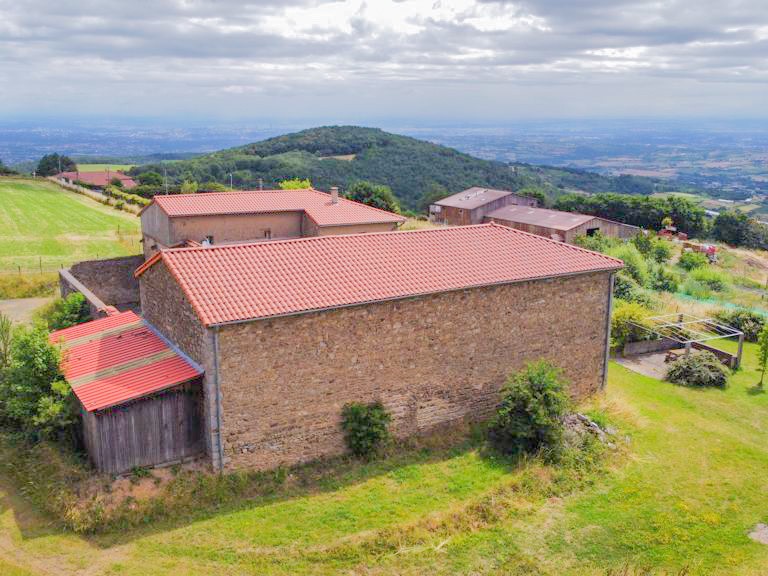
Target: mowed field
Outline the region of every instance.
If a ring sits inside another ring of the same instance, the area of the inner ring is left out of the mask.
[[[691,390],[639,375],[612,364],[607,391],[584,408],[601,411],[620,431],[616,441],[624,447],[595,473],[572,466],[570,472],[533,462],[510,466],[470,448],[437,455],[425,450],[403,461],[376,462],[349,469],[310,488],[296,487],[229,508],[201,511],[195,516],[91,538],[64,533],[31,509],[12,485],[0,483],[0,573],[28,576],[57,575],[110,575],[143,576],[305,574],[459,574],[640,576],[653,575],[763,575],[768,573],[768,547],[747,538],[755,524],[768,521],[768,395],[757,390],[756,345],[746,346],[745,368],[732,377],[728,390]]]
[[[18,272],[20,266],[23,274],[52,270],[86,259],[122,256],[140,252],[140,221],[134,215],[117,211],[85,197],[65,190],[49,182],[18,179],[0,179],[0,272]]]

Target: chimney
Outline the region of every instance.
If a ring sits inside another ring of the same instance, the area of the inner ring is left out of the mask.
[[[339,193],[339,188],[335,186],[330,188],[331,198],[331,202],[332,204],[336,204],[338,203]]]

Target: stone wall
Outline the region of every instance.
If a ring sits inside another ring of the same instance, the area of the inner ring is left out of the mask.
[[[147,269],[140,277],[140,287],[142,316],[179,349],[202,367],[205,372],[203,380],[204,432],[206,450],[214,467],[218,467],[218,436],[214,349],[212,333],[201,324],[193,308],[186,298],[181,288],[162,261]]]
[[[219,335],[219,378],[222,396],[223,436],[226,467],[267,469],[340,453],[345,450],[339,417],[344,404],[351,401],[371,402],[381,400],[393,416],[392,431],[399,437],[427,431],[445,423],[486,418],[492,413],[507,375],[532,360],[547,359],[561,367],[572,383],[572,396],[582,398],[601,386],[605,359],[609,285],[609,273],[593,274],[460,291],[221,327]]]
[[[140,302],[138,281],[133,276],[134,272],[144,261],[143,256],[137,255],[128,257],[78,262],[69,269],[69,273],[101,301],[108,306],[113,306],[121,310],[135,309]],[[62,296],[74,291],[80,291],[76,285],[67,278],[65,274],[60,274],[60,288]]]

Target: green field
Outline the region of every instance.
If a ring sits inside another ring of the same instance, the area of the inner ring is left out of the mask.
[[[126,171],[134,167],[134,164],[77,164],[78,170],[84,172],[89,172],[104,171],[108,169],[111,171]]]
[[[470,449],[435,458],[426,453],[402,464],[374,463],[339,478],[328,478],[321,488],[296,489],[229,509],[200,511],[199,515],[96,538],[87,538],[61,532],[32,510],[8,484],[0,492],[0,559],[19,574],[101,574],[133,576],[215,574],[501,574],[598,575],[683,574],[757,575],[767,573],[768,547],[751,541],[746,535],[756,523],[768,521],[768,394],[756,393],[756,345],[746,347],[745,368],[733,377],[727,390],[690,390],[644,377],[612,364],[607,392],[596,401],[623,434],[630,436],[628,447],[600,474],[585,477],[576,486],[573,477],[535,463],[511,469]]]
[[[134,216],[105,206],[83,196],[67,191],[49,182],[18,179],[0,179],[0,272],[18,272],[20,266],[23,274],[54,270],[80,260],[120,256],[141,252],[139,239],[140,221]]]

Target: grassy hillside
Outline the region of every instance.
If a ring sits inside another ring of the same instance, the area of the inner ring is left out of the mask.
[[[254,188],[262,177],[265,187],[275,187],[280,180],[292,178],[309,178],[315,186],[325,189],[333,185],[347,186],[357,180],[368,180],[391,186],[405,208],[417,209],[421,196],[437,184],[452,193],[477,185],[517,190],[526,186],[536,186],[555,192],[562,189],[575,189],[587,191],[652,192],[655,184],[649,179],[629,177],[612,178],[575,170],[531,166],[522,164],[511,165],[479,159],[444,146],[371,128],[348,126],[331,126],[311,129],[166,165],[168,174],[177,183],[186,179],[201,182],[213,181],[228,184],[230,172],[238,188]],[[161,171],[160,166],[149,164],[133,170],[137,173],[149,170]]]
[[[767,522],[768,501],[764,472],[768,467],[768,395],[755,393],[757,346],[747,344],[744,369],[733,376],[727,391],[686,389],[636,374],[612,364],[606,394],[595,403],[631,439],[624,455],[596,471],[577,465],[565,471],[532,462],[512,467],[467,447],[449,451],[424,451],[409,457],[350,467],[345,472],[314,478],[305,486],[299,477],[274,491],[232,507],[204,510],[136,531],[125,530],[89,539],[58,531],[26,504],[7,482],[0,485],[0,558],[20,574],[113,574],[151,576],[187,574],[537,574],[563,576],[620,574],[761,575],[768,562],[768,547],[751,541],[746,535],[757,522]]]
[[[93,258],[115,257],[140,252],[139,237],[139,221],[136,217],[101,205],[96,202],[65,190],[47,181],[18,179],[0,179],[0,272],[17,272],[20,266],[24,273],[39,272],[41,264],[44,271],[52,271],[77,261]]]

